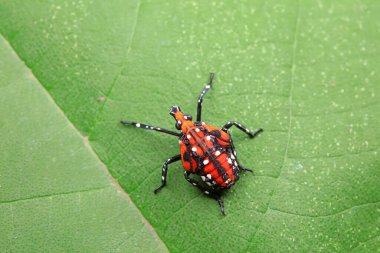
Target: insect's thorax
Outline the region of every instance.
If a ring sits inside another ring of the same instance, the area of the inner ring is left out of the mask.
[[[200,175],[201,177],[206,183],[214,188],[228,188],[236,182],[239,176],[238,173],[238,168],[231,142],[230,136],[226,133],[215,127],[207,125],[203,123],[189,127],[183,131],[183,135],[180,139],[180,148],[183,165],[186,171]]]

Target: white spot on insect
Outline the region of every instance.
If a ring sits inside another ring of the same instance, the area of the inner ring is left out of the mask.
[[[162,176],[162,180],[165,180],[165,178],[166,177]]]
[[[197,150],[196,146],[195,148],[194,146],[192,149],[193,152],[196,152]]]
[[[161,130],[161,128],[156,128],[157,130]]]
[[[150,126],[145,126],[146,129],[150,128],[148,127]]]
[[[198,103],[202,102],[200,101],[202,100],[198,100]]]
[[[140,123],[136,123],[136,127],[140,127],[141,126]]]
[[[207,86],[204,88],[208,89],[212,86],[209,85],[205,85]]]
[[[207,174],[206,177],[211,180],[212,178],[211,174]]]
[[[231,153],[231,158],[234,159],[235,159],[235,156],[232,154]]]
[[[249,129],[245,129],[245,130],[248,134],[250,132]]]
[[[206,139],[207,140],[209,141],[211,138],[210,136],[207,136]]]
[[[204,165],[207,165],[209,162],[209,160],[205,159],[203,162]]]
[[[207,182],[205,183],[209,186],[211,186],[213,185],[209,182]]]
[[[208,195],[209,193],[209,191],[204,191],[204,193]]]
[[[187,138],[190,139],[191,137],[190,133],[189,135],[188,133]]]
[[[199,128],[196,128],[195,131],[198,132],[200,131]]]
[[[182,122],[179,120],[176,122],[180,125]]]
[[[154,130],[153,129],[155,128],[151,126],[150,129]]]
[[[195,183],[191,183],[195,186],[198,184]]]
[[[202,122],[202,125],[205,125],[205,122]]]
[[[235,151],[233,153],[236,157],[236,151]]]
[[[178,141],[180,145],[182,142],[181,140]]]
[[[187,120],[189,118],[187,116],[183,116],[185,117],[183,118]]]
[[[204,181],[206,181],[206,177],[205,176],[201,176],[201,179]]]
[[[229,164],[232,164],[232,160],[229,158],[227,159]]]
[[[237,166],[238,166],[237,162],[235,160],[234,165]]]
[[[218,156],[222,153],[220,151],[216,151],[215,154],[217,156]]]

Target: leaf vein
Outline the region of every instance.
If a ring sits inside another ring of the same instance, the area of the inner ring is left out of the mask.
[[[245,250],[246,252],[251,245],[265,218],[266,213],[270,210],[270,204],[272,200],[273,196],[277,190],[278,186],[278,178],[280,178],[284,167],[288,159],[288,149],[290,144],[292,124],[293,110],[292,112],[293,96],[293,92],[295,79],[296,63],[296,52],[297,48],[299,31],[300,23],[300,0],[298,0],[295,27],[294,37],[292,47],[292,54],[291,75],[291,79],[289,93],[289,101],[288,99],[289,107],[289,122],[287,142],[284,154],[283,164],[282,164],[279,175],[276,179],[277,183],[270,195],[266,209],[263,215],[264,216],[261,220],[256,229],[256,230],[249,241]]]
[[[301,217],[318,218],[323,218],[338,215],[348,211],[352,209],[359,208],[365,206],[371,205],[375,205],[380,203],[380,199],[379,201],[365,203],[353,206],[350,207],[333,213],[320,215],[313,215],[307,214],[309,215],[303,214],[299,214],[282,210],[271,208],[269,208],[270,210],[278,212],[287,214]]]
[[[369,239],[362,242],[359,242],[358,245],[351,249],[351,251],[363,245],[363,244],[367,244],[366,243],[376,239],[380,237],[380,235],[376,235],[376,236],[369,238]]]
[[[110,95],[111,95],[113,90],[122,74],[123,69],[125,68],[128,57],[132,47],[133,42],[135,35],[136,29],[138,22],[138,18],[140,11],[141,0],[138,0],[136,5],[135,14],[135,18],[133,23],[131,35],[128,40],[128,45],[124,59],[123,63],[119,71],[116,75],[111,84],[109,89],[108,90],[105,94],[105,100],[101,107],[100,108],[94,123],[93,122],[92,126],[89,131],[88,136],[92,136],[91,135],[94,131],[98,122],[99,122]]]
[[[99,191],[113,186],[111,185],[106,185],[108,186],[104,186],[95,188],[81,190],[75,191],[61,192],[59,193],[45,194],[34,196],[23,198],[16,199],[10,200],[1,201],[0,204],[6,204],[18,202],[23,201],[33,200],[59,196],[76,194],[81,193],[97,191]]]

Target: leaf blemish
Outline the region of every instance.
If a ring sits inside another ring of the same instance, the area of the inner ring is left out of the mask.
[[[298,162],[295,162],[294,168],[297,170],[302,170],[304,168],[300,161],[296,161]]]
[[[99,97],[98,96],[97,101],[102,102],[103,102],[107,99],[106,98],[102,96],[103,97]]]

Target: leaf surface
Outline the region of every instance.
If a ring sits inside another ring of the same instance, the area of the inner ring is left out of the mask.
[[[172,252],[281,252],[285,251],[318,252],[376,251],[380,247],[380,193],[379,126],[380,116],[379,56],[380,23],[378,19],[380,4],[371,0],[349,1],[241,1],[235,2],[213,1],[142,1],[87,2],[23,4],[21,8],[14,0],[2,4],[2,32],[75,126],[88,136],[92,147],[122,187],[130,194],[133,201]],[[216,73],[216,83],[204,100],[203,121],[220,127],[229,120],[239,121],[251,129],[262,127],[266,131],[256,140],[248,140],[244,134],[233,128],[232,135],[241,163],[256,170],[256,175],[244,174],[238,184],[224,196],[227,217],[221,216],[216,203],[203,195],[184,180],[181,164],[174,164],[169,167],[168,186],[156,196],[151,191],[160,184],[162,162],[180,152],[175,137],[119,126],[121,118],[174,130],[174,122],[168,114],[169,106],[176,104],[195,118],[197,96],[206,82],[210,70]]]
[[[30,71],[19,59],[7,42],[1,37],[0,44],[0,116],[0,149],[1,153],[0,164],[0,252],[100,252],[111,251],[134,252],[141,250],[145,252],[165,252],[165,247],[126,195],[115,186],[102,168],[101,163],[86,142],[55,104]]]

